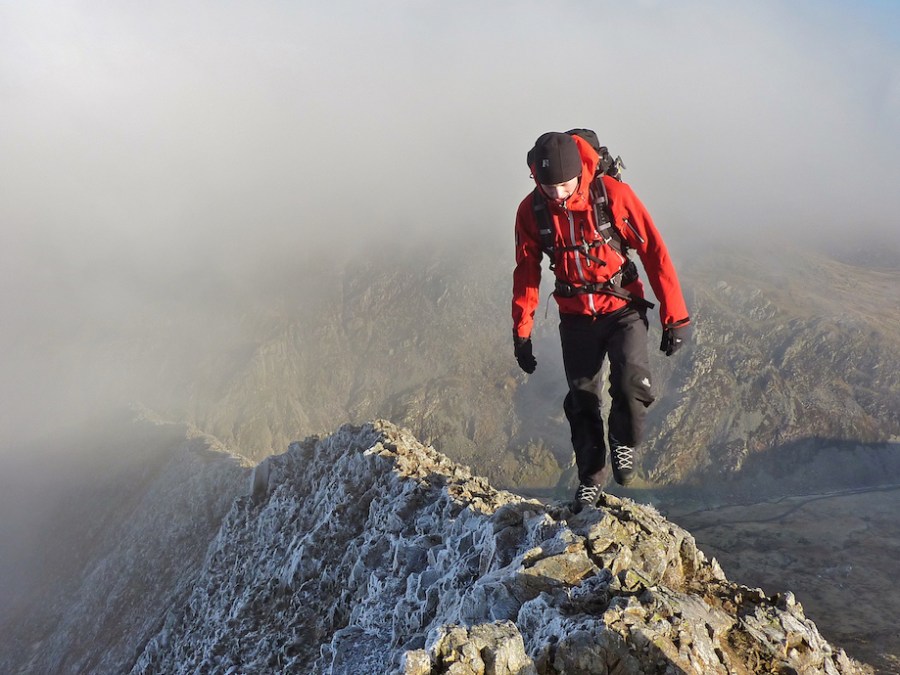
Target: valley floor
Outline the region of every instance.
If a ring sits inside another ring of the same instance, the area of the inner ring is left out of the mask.
[[[897,575],[900,556],[900,485],[815,495],[794,496],[747,505],[735,505],[680,513],[677,504],[665,507],[669,519],[688,529],[708,556],[716,556],[729,578],[747,586],[762,588],[768,595],[790,589],[828,640],[845,648],[851,656],[875,666],[881,673],[900,673],[900,592]]]

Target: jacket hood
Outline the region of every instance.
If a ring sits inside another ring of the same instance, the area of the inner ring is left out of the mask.
[[[577,191],[567,200],[566,205],[569,210],[585,210],[590,208],[589,188],[599,163],[599,156],[589,143],[577,135],[571,136],[576,143],[582,162],[582,170]],[[534,180],[539,192],[541,186],[535,176]],[[536,175],[533,166],[531,166],[532,176]]]

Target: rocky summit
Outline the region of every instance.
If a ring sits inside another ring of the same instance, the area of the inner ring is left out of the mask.
[[[653,508],[605,494],[598,507],[573,515],[565,503],[546,504],[501,491],[396,426],[380,421],[360,426],[345,426],[329,437],[293,443],[285,454],[268,457],[256,467],[248,494],[237,497],[215,535],[189,593],[170,607],[135,659],[121,670],[136,673],[325,673],[336,674],[401,673],[405,675],[669,673],[868,673],[872,671],[825,641],[790,592],[774,596],[728,581],[716,561],[707,559],[688,532],[667,521]]]

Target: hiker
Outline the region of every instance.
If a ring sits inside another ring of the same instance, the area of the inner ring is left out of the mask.
[[[515,358],[524,372],[533,374],[536,365],[531,336],[539,295],[542,256],[547,252],[556,278],[554,296],[559,307],[562,354],[569,391],[564,400],[564,410],[570,426],[579,480],[573,511],[596,505],[603,480],[608,438],[614,480],[624,487],[633,482],[647,408],[653,401],[647,343],[648,329],[647,310],[654,305],[644,299],[643,286],[634,263],[627,258],[628,248],[637,251],[660,307],[663,335],[660,348],[668,357],[680,348],[687,337],[689,317],[676,272],[665,245],[643,204],[628,185],[608,175],[595,176],[604,149],[573,132],[549,132],[539,136],[527,158],[537,188],[519,204],[515,226],[516,265],[513,276],[512,316]],[[600,408],[601,368],[604,357],[609,357],[611,406],[606,437]]]

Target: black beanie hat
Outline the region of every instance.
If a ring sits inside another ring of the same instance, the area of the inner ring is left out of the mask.
[[[535,177],[539,183],[546,185],[554,185],[566,182],[580,175],[582,170],[582,160],[576,142],[569,134],[558,132],[549,132],[540,136],[536,141],[534,147],[529,155]]]

